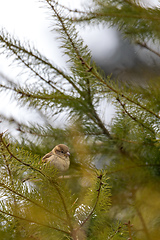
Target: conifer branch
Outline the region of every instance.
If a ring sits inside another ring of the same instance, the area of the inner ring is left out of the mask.
[[[155,146],[155,142],[140,142],[133,140],[126,139],[122,138],[115,137],[113,138],[124,142],[127,142],[128,143],[142,145],[143,144],[144,145]],[[158,138],[157,141],[158,142],[159,142]]]
[[[14,118],[12,117],[8,118],[2,114],[0,114],[0,118],[10,123],[11,125],[12,123],[16,124],[16,130],[22,133],[22,134],[27,133],[41,137],[54,137],[54,135],[53,134],[49,134],[45,133],[43,134],[40,132],[36,132],[37,128],[36,130],[34,129],[31,129],[31,127],[26,125],[27,124],[21,123]],[[35,129],[37,126],[34,126]]]
[[[105,134],[109,139],[113,139],[113,138],[108,130],[105,126],[103,122],[101,120],[93,106],[92,105],[93,115],[95,117],[97,125],[102,129],[104,135]]]
[[[63,31],[71,45],[77,56],[77,58],[81,60],[80,53],[75,43],[71,37],[69,33],[69,31],[65,25],[65,24],[62,18],[56,9],[53,4],[52,5],[50,0],[46,0],[46,1],[54,12],[56,17],[58,20],[58,21],[61,25],[61,27]]]
[[[4,188],[8,190],[14,194],[20,197],[33,204],[36,206],[37,206],[42,209],[49,213],[53,216],[61,220],[66,223],[67,221],[59,216],[52,212],[48,209],[36,202],[29,198],[28,198],[22,194],[17,192],[17,191],[14,190],[5,185],[4,183],[0,182],[0,187]]]
[[[94,67],[92,71],[92,72],[95,77],[104,85],[119,96],[122,96],[120,97],[124,98],[130,102],[138,106],[148,112],[153,115],[157,118],[160,119],[160,116],[153,111],[149,109],[140,103],[130,98],[126,95],[123,93],[122,93],[118,90],[117,90],[106,82],[106,81],[102,79],[103,78],[99,76],[94,69]],[[88,68],[90,68],[89,65]]]
[[[55,6],[56,4],[63,9],[68,10],[66,11],[76,13],[87,14],[85,13],[87,12],[76,9],[74,10],[75,9],[70,9],[70,8],[59,3],[53,0],[51,1],[54,2]]]
[[[69,214],[65,200],[60,189],[58,185],[53,182],[54,186],[54,187],[58,193],[62,202],[64,208],[67,218],[68,224],[70,228],[71,232],[73,228],[71,221],[71,218]]]
[[[135,117],[132,116],[126,108],[124,103],[122,103],[119,97],[117,97],[117,101],[119,102],[122,107],[124,111],[132,120],[136,122],[144,128],[148,129],[150,132],[154,133],[154,131],[150,128],[141,122]]]
[[[5,155],[4,153],[3,155],[7,169],[10,181],[11,184],[13,188],[13,192],[15,188],[12,174],[9,164]],[[14,208],[14,213],[16,211],[17,207],[17,201],[15,195],[13,196]]]
[[[87,217],[86,216],[86,220],[85,218],[82,223],[80,225],[78,229],[80,229],[90,218],[95,210],[98,203],[99,198],[102,185],[103,185],[102,181],[102,177],[104,176],[100,175],[97,177],[99,180],[99,186],[97,190],[97,195],[95,203],[91,211]]]
[[[90,22],[92,20],[96,19],[104,21],[108,21],[109,20],[115,23],[119,23],[119,19],[123,20],[123,22],[128,20],[126,19],[133,19],[137,20],[138,19],[143,20],[160,21],[160,18],[157,13],[155,8],[155,13],[157,14],[154,14],[154,9],[152,9],[152,13],[153,14],[150,13],[151,11],[147,11],[144,7],[142,7],[134,2],[135,1],[130,1],[124,0],[124,2],[126,2],[128,12],[127,10],[126,12],[126,8],[122,6],[120,9],[117,3],[117,6],[113,5],[112,2],[110,4],[107,3],[106,5],[102,3],[99,1],[97,5],[101,7],[94,10],[96,11],[89,10],[91,11],[85,12],[77,10],[76,11],[76,12],[81,13],[83,13],[84,16],[83,17],[75,18],[75,17],[69,20],[77,22],[86,21]],[[132,14],[129,14],[130,11],[132,11]],[[115,1],[113,1],[114,5],[115,3]],[[70,11],[75,12],[74,10],[72,11],[72,10]],[[121,0],[120,3],[121,5]],[[105,19],[108,18],[107,20]]]
[[[71,101],[76,103],[76,102],[82,106],[84,106],[86,109],[86,115],[95,123],[102,129],[103,133],[111,139],[112,139],[112,137],[109,132],[106,128],[101,120],[98,115],[91,102],[89,105],[89,107],[82,99],[78,98],[75,98],[71,96],[63,94],[62,92],[61,96],[57,96],[50,94],[43,96],[45,95],[38,94],[34,94],[21,90],[23,89],[17,89],[15,86],[14,88],[0,84],[0,87],[4,88],[8,90],[11,90],[17,93],[22,97],[24,97],[42,100],[46,100],[48,101],[53,100],[57,100],[64,99],[62,100],[68,99]]]
[[[16,44],[16,40],[15,43],[10,40],[12,39],[7,39],[7,37],[0,35],[0,42],[4,43],[9,50],[21,60],[23,58],[19,58],[18,52],[19,53],[27,54],[28,58],[29,56],[34,58],[34,59],[38,60],[39,63],[43,63],[44,65],[48,66],[52,69],[53,69],[59,74],[65,77],[66,77],[64,73],[60,70],[52,65],[53,64],[46,60],[45,57],[39,56],[30,49],[31,50],[28,50],[22,46],[21,46],[19,41],[18,43],[20,44]]]
[[[54,70],[57,74],[61,76],[65,79],[72,85],[74,89],[76,89],[79,94],[82,94],[81,90],[80,90],[74,82],[74,81],[71,76],[68,75],[62,71],[62,69],[57,68],[59,67],[52,66],[54,65],[50,62],[44,57],[39,54],[39,57],[38,55],[38,51],[37,54],[32,51],[31,49],[29,50],[28,50],[19,44],[17,44],[13,42],[9,39],[6,38],[8,37],[2,37],[4,36],[0,35],[0,42],[5,43],[6,47],[7,48],[24,64],[25,61],[20,57],[19,53],[23,52],[22,53],[27,55],[27,57],[32,57],[38,61],[37,65],[38,64],[44,64],[44,65],[49,67],[49,68]],[[29,67],[29,64],[28,65]],[[31,71],[31,68],[30,69]]]
[[[55,90],[61,94],[63,93],[58,89],[54,86],[56,85],[53,85],[51,80],[48,81],[35,70],[28,64],[21,58],[23,57],[21,57],[15,53],[20,61],[28,68],[32,71],[30,72],[32,72],[37,76],[43,81],[50,86]]]
[[[119,232],[120,234],[120,229],[122,229],[122,227],[120,225],[114,232],[112,235],[108,237],[108,240],[110,240],[114,238]]]
[[[11,157],[12,157],[23,165],[28,167],[33,170],[39,173],[44,177],[49,180],[49,177],[40,170],[29,164],[24,162],[20,159],[15,156],[10,150],[9,148],[9,144],[6,144],[4,140],[3,139],[3,133],[1,133],[0,136],[0,141],[3,145]]]
[[[153,115],[157,118],[160,119],[160,116],[153,111],[149,109],[140,103],[130,98],[123,93],[121,93],[121,92],[110,85],[99,75],[94,67],[88,65],[82,57],[80,57],[80,59],[83,65],[85,65],[88,70],[90,70],[91,73],[104,85],[119,96],[122,96],[120,97],[124,98],[130,102],[136,105]]]
[[[131,229],[133,226],[130,222],[129,220],[126,224],[125,222],[124,225],[126,225],[128,228],[129,236],[129,240],[133,240],[132,235]]]
[[[54,12],[57,18],[61,24],[62,30],[63,28],[64,33],[68,39],[73,49],[76,54],[77,57],[80,61],[82,65],[86,67],[86,70],[88,73],[92,71],[92,66],[89,66],[84,60],[81,56],[80,52],[77,47],[75,43],[71,37],[63,21],[63,20],[56,9],[55,8],[53,4],[51,4],[50,0],[46,0],[49,5]],[[104,134],[105,134],[110,138],[112,138],[109,132],[104,125],[97,114],[93,106],[90,98],[89,104],[91,107],[91,113],[93,113],[93,117],[92,118],[95,123],[102,129]],[[90,112],[86,114],[89,115],[90,118],[91,116]],[[83,93],[81,96],[86,98]],[[88,90],[90,91],[89,87]],[[87,98],[86,100],[88,100]]]
[[[123,93],[120,93],[120,91],[115,89],[115,88],[110,85],[98,74],[96,69],[92,66],[89,65],[81,55],[80,52],[76,46],[74,42],[71,38],[65,25],[62,18],[61,17],[58,12],[53,5],[54,4],[51,4],[50,0],[46,0],[47,2],[50,6],[54,12],[57,18],[61,24],[63,30],[65,35],[66,35],[74,50],[77,56],[77,57],[81,62],[82,66],[86,67],[86,71],[90,73],[104,85],[112,91],[123,98],[124,98],[130,102],[136,105],[153,115],[157,118],[160,119],[160,116],[153,111],[149,109],[145,106],[138,102],[130,98]]]
[[[73,239],[77,240],[77,233],[83,226],[84,225],[86,224],[91,217],[95,210],[98,203],[99,198],[102,185],[103,185],[102,181],[102,177],[103,177],[101,173],[99,176],[96,177],[99,179],[99,186],[98,186],[96,199],[94,205],[95,206],[93,206],[91,211],[88,215],[79,226],[80,227],[78,227],[74,229],[72,229],[71,234],[71,236],[74,236]]]
[[[30,93],[26,91],[23,91],[22,89],[14,87],[14,88],[0,84],[0,87],[5,89],[7,90],[11,90],[19,94],[20,95],[22,96],[20,97],[26,97],[35,99],[44,100],[62,99],[68,99],[72,100],[70,99],[74,100],[74,98],[72,96],[66,95],[62,93],[61,95],[55,96],[54,92],[53,94],[46,94],[44,97],[44,95],[40,93],[36,94]]]
[[[0,142],[2,142],[2,143],[10,155],[12,157],[22,164],[39,173],[48,180],[51,184],[52,185],[53,185],[59,195],[60,198],[64,207],[64,209],[66,213],[67,218],[69,226],[70,226],[70,229],[72,229],[72,226],[70,216],[68,211],[67,208],[64,198],[59,187],[57,183],[45,174],[40,170],[27,163],[24,162],[18,158],[9,150],[9,146],[7,145],[6,144],[3,139],[3,133],[1,133],[0,136]]]
[[[12,186],[14,186],[14,184],[12,174],[10,169],[9,164],[7,160],[5,155],[3,153],[3,158],[4,158],[7,169],[10,180]]]
[[[25,218],[18,216],[8,212],[4,211],[0,209],[0,212],[6,215],[13,217],[17,219],[26,221],[27,222],[37,224],[37,225],[52,229],[66,234],[69,235],[70,235],[70,232],[66,231],[62,229],[57,228],[46,224],[40,223],[40,222]]]
[[[122,97],[123,98],[124,98],[130,102],[136,105],[153,115],[157,118],[160,119],[160,116],[153,111],[149,109],[140,103],[130,98],[123,93],[121,93],[121,92],[110,85],[99,75],[94,67],[88,65],[82,57],[80,57],[80,59],[83,65],[85,65],[88,70],[90,70],[90,71],[99,81],[113,92],[117,94],[117,95]]]
[[[159,57],[160,57],[160,53],[156,51],[147,45],[145,42],[143,43],[139,41],[136,41],[137,44],[144,48],[145,48]]]

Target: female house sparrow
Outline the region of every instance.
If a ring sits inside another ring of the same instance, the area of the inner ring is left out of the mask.
[[[69,158],[70,154],[69,149],[65,144],[60,144],[56,146],[55,146],[52,151],[48,153],[42,158],[42,162],[46,163],[50,163],[50,166],[54,166],[57,170],[61,171],[65,171],[68,170],[70,164],[70,160]]]

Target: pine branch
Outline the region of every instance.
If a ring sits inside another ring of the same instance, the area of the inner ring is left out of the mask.
[[[7,90],[11,90],[15,92],[21,96],[21,97],[25,97],[33,99],[43,100],[47,100],[50,101],[48,100],[59,99],[66,99],[73,100],[75,99],[71,96],[67,95],[63,93],[61,93],[61,94],[57,96],[53,93],[54,94],[45,94],[45,95],[40,93],[36,94],[27,92],[26,90],[22,90],[21,88],[15,88],[17,87],[11,88],[13,87],[6,86],[2,84],[0,84],[0,87],[5,89]]]
[[[94,19],[100,19],[98,20],[102,19],[102,21],[104,21],[104,17],[109,17],[119,19],[129,19],[133,18],[131,19],[136,19],[149,20],[160,21],[160,17],[156,16],[157,17],[152,16],[140,15],[133,14],[131,15],[127,13],[121,12],[123,13],[117,13],[119,12],[114,13],[110,12],[109,14],[109,12],[105,13],[97,12],[88,12],[88,16],[80,18],[74,18],[69,20],[72,20],[73,22],[88,21],[88,22]]]
[[[155,116],[156,118],[160,119],[160,116],[153,111],[149,109],[145,106],[138,102],[130,98],[126,95],[123,93],[121,93],[121,92],[110,85],[105,81],[102,78],[97,72],[94,68],[95,67],[90,66],[86,63],[82,57],[80,57],[80,59],[82,62],[82,64],[86,66],[88,70],[92,70],[90,72],[104,85],[108,87],[111,91],[115,93],[119,96],[120,96],[130,102],[138,106],[144,110]]]
[[[119,102],[122,107],[124,111],[132,120],[136,122],[144,128],[148,129],[150,132],[155,133],[153,130],[141,122],[135,117],[132,116],[130,112],[129,114],[129,111],[126,109],[125,104],[122,103],[119,97],[117,97],[117,101]]]
[[[54,186],[54,187],[59,195],[61,200],[64,207],[64,208],[67,218],[68,223],[71,231],[72,231],[73,227],[71,221],[71,217],[70,217],[68,209],[63,195],[62,194],[62,193],[58,185],[53,182]]]
[[[160,119],[160,116],[153,111],[149,109],[145,106],[141,104],[141,103],[134,100],[130,98],[126,95],[113,87],[102,78],[98,73],[94,66],[89,65],[85,60],[78,49],[78,47],[71,38],[65,25],[62,18],[61,17],[58,13],[58,12],[53,5],[49,0],[46,0],[47,2],[50,6],[56,15],[56,16],[61,24],[63,30],[65,35],[67,36],[68,40],[71,44],[71,45],[75,52],[77,57],[81,62],[82,66],[85,67],[86,71],[90,73],[92,75],[105,86],[110,89],[110,90],[123,98],[124,98],[130,102],[136,105],[153,115],[157,118]]]
[[[160,53],[156,51],[147,45],[145,42],[143,43],[139,41],[136,41],[136,44],[140,45],[141,47],[145,48],[159,57],[160,57]]]
[[[3,155],[7,169],[9,177],[13,190],[14,191],[15,190],[14,181],[11,170],[9,164],[5,155],[3,153]],[[15,195],[13,197],[14,206],[14,210],[12,211],[16,212],[17,206],[17,201]]]
[[[103,134],[105,134],[109,139],[113,139],[112,135],[110,133],[107,129],[104,124],[101,120],[96,111],[94,108],[93,106],[92,111],[93,109],[93,114],[95,118],[96,121],[93,121],[97,123],[97,124],[100,128],[101,129],[102,129]]]
[[[72,38],[71,37],[69,33],[68,27],[67,29],[64,22],[62,18],[58,12],[55,7],[50,1],[46,0],[49,5],[54,12],[56,17],[61,24],[61,27],[63,31],[71,45],[71,46],[73,49],[76,56],[76,57],[79,61],[85,68],[84,70],[89,73],[92,71],[92,67],[89,66],[84,60],[81,55],[79,48]],[[88,112],[87,108],[86,111],[87,109],[86,113],[102,130],[104,134],[106,134],[110,139],[111,137],[111,136],[109,132],[104,125],[97,114],[92,104],[90,94],[91,88],[90,90],[89,84],[87,84],[88,88],[87,91],[89,95],[89,103],[88,100],[88,95],[81,94],[82,97],[85,98],[86,102],[88,102],[90,111]],[[83,103],[84,106],[87,106],[85,105],[87,104]]]
[[[29,164],[24,162],[18,158],[10,151],[9,146],[11,144],[6,144],[4,140],[3,139],[3,133],[1,133],[0,136],[0,141],[3,145],[11,157],[12,157],[16,160],[23,165],[28,167],[33,170],[39,173],[44,177],[49,180],[50,180],[50,178],[40,170]]]
[[[113,92],[130,102],[138,106],[144,110],[155,116],[156,118],[160,119],[160,116],[153,111],[149,109],[145,106],[138,102],[132,99],[123,93],[120,92],[120,90],[118,90],[113,87],[103,80],[101,76],[98,75],[94,69],[93,67],[92,71],[93,75],[105,86],[107,86],[107,88],[108,88]],[[89,66],[86,67],[90,68]]]
[[[106,135],[110,138],[112,138],[109,132],[104,125],[96,112],[92,104],[88,104],[80,98],[75,98],[69,95],[63,94],[56,96],[54,94],[50,94],[46,95],[45,96],[40,93],[38,94],[27,92],[19,88],[18,90],[16,87],[11,87],[0,84],[0,87],[5,88],[3,89],[11,90],[17,93],[22,97],[27,97],[30,102],[32,99],[52,101],[55,100],[59,102],[60,100],[64,100],[64,105],[66,102],[65,100],[68,100],[73,103],[71,104],[75,103],[76,106],[79,105],[83,106],[86,110],[85,112],[86,114],[89,118],[90,119],[100,127],[105,135]]]
[[[24,59],[19,55],[24,54],[26,54],[28,61],[29,57],[31,57],[38,61],[37,64],[44,64],[44,66],[48,66],[50,68],[48,69],[53,69],[56,73],[56,74],[61,76],[68,81],[79,94],[83,93],[81,91],[74,82],[74,81],[71,76],[68,75],[62,71],[62,69],[57,68],[59,67],[52,66],[54,65],[50,62],[36,50],[35,53],[30,49],[28,51],[27,48],[23,47],[18,40],[14,42],[6,36],[3,36],[3,31],[0,37],[0,42],[4,43],[6,47],[6,49],[8,49],[24,64],[32,70],[33,68],[32,69],[29,62],[28,65]],[[35,65],[33,60],[31,64]],[[4,44],[3,47],[4,49]],[[55,85],[54,86],[55,88]]]
[[[63,222],[66,223],[67,221],[59,216],[60,215],[57,215],[48,209],[36,202],[29,198],[28,198],[22,194],[17,192],[17,191],[14,190],[5,185],[4,183],[0,182],[0,187],[2,187],[8,190],[18,196],[35,205],[44,210],[53,216],[59,219]]]
[[[83,21],[87,21],[89,22],[94,19],[98,20],[107,21],[106,17],[107,18],[111,21],[118,23],[118,20],[133,19],[145,20],[160,21],[160,18],[156,11],[159,11],[158,7],[154,9],[150,8],[147,9],[141,6],[134,1],[123,0],[123,4],[120,0],[115,1],[103,2],[95,0],[95,6],[96,6],[94,11],[89,9],[86,13],[86,11],[82,11],[83,15],[82,17],[73,18],[70,20],[77,22]],[[77,12],[82,12],[77,10]]]
[[[128,228],[129,236],[129,240],[133,240],[132,235],[131,229],[133,226],[130,222],[129,220],[128,223],[124,223],[124,226],[125,224]]]
[[[100,175],[97,177],[99,180],[99,186],[97,190],[97,195],[95,203],[91,211],[88,216],[87,216],[85,220],[83,220],[83,221],[80,225],[78,229],[82,228],[82,227],[90,218],[94,212],[98,203],[99,198],[102,185],[103,185],[102,181],[102,177],[104,176]]]
[[[151,146],[155,146],[155,142],[143,142],[132,140],[130,140],[122,138],[115,137],[114,139],[116,139],[120,141],[129,143],[134,144],[140,145],[143,144],[141,145]],[[157,139],[156,141],[159,142],[160,140]]]
[[[120,229],[122,229],[122,227],[120,225],[114,232],[111,236],[108,237],[108,240],[110,240],[114,238],[119,232],[120,234]],[[128,238],[128,240],[129,240],[129,239]]]
[[[61,94],[63,93],[58,89],[55,87],[55,84],[54,86],[51,80],[48,81],[35,70],[28,64],[22,59],[23,58],[19,56],[15,53],[20,61],[28,68],[32,71],[30,72],[32,72],[37,76],[44,82],[50,86],[55,90]]]
[[[82,228],[88,221],[92,216],[97,206],[99,199],[102,185],[103,185],[102,181],[102,177],[103,177],[101,173],[98,177],[97,175],[98,181],[99,179],[99,184],[98,186],[96,199],[93,207],[92,208],[92,209],[88,215],[78,227],[74,229],[72,229],[71,233],[71,237],[76,240],[79,239],[78,236],[79,231],[82,229]]]
[[[68,11],[69,12],[75,13],[86,14],[86,13],[87,12],[76,9],[75,10],[71,9],[68,7],[61,4],[56,1],[52,0],[52,4],[53,2],[56,6],[57,5],[63,9]]]
[[[31,50],[27,50],[27,48],[23,47],[18,40],[13,42],[11,39],[7,38],[7,36],[3,36],[3,31],[0,37],[0,42],[4,43],[9,50],[21,60],[23,58],[20,58],[19,54],[21,53],[26,54],[29,58],[29,56],[34,58],[34,59],[38,60],[39,63],[43,63],[45,65],[49,66],[49,68],[54,69],[57,73],[58,74],[62,75],[64,78],[66,77],[64,73],[60,70],[52,65],[46,58],[39,54],[39,53],[37,50],[35,53],[30,49]]]
[[[25,218],[18,216],[8,212],[6,212],[2,210],[0,210],[0,212],[6,215],[13,217],[17,219],[26,221],[27,222],[37,224],[37,225],[52,229],[66,234],[69,235],[70,235],[70,232],[57,228],[46,224],[40,223],[40,222]]]
[[[65,202],[64,198],[60,189],[58,185],[55,181],[55,180],[52,179],[45,174],[45,173],[29,164],[26,163],[21,160],[14,155],[9,149],[9,145],[4,142],[3,137],[3,133],[1,133],[0,136],[0,143],[1,141],[3,145],[6,149],[10,155],[12,157],[22,164],[22,165],[26,166],[35,171],[39,173],[49,181],[51,185],[53,185],[57,192],[62,202],[64,209],[66,213],[67,218],[69,226],[70,226],[70,229],[72,229],[72,226],[70,216],[68,211],[67,206]]]

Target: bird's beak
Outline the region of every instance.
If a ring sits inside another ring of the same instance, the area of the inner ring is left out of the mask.
[[[70,156],[70,152],[67,152],[66,155]]]

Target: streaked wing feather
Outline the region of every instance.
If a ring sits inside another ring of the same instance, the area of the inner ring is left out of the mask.
[[[48,153],[44,156],[43,155],[42,162],[46,162],[47,158],[51,157],[53,155],[52,151]]]

